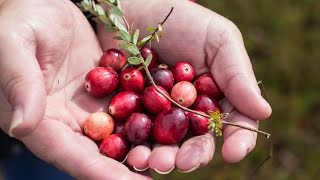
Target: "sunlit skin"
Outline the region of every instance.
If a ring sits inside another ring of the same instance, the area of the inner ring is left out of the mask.
[[[89,95],[84,88],[84,76],[93,67],[97,65],[103,50],[113,47],[117,47],[116,42],[111,40],[112,35],[104,32],[100,26],[98,33],[99,42],[89,24],[77,7],[67,0],[47,0],[43,1],[33,0],[26,1],[12,0],[0,0],[0,27],[7,27],[0,29],[0,127],[7,133],[19,139],[37,156],[63,170],[78,179],[142,179],[147,177],[129,171],[127,167],[116,161],[101,155],[98,148],[94,142],[82,134],[81,127],[85,118],[92,112],[104,110],[110,98],[97,99]],[[221,103],[224,112],[230,112],[235,106],[236,110],[230,114],[229,120],[243,125],[258,128],[257,119],[265,119],[270,115],[271,109],[267,102],[261,97],[252,69],[250,61],[244,47],[241,35],[236,26],[224,18],[194,3],[187,1],[156,0],[152,1],[140,0],[123,0],[123,8],[129,22],[134,22],[135,26],[142,30],[149,25],[156,25],[168,12],[171,6],[175,7],[173,14],[164,25],[165,33],[159,44],[152,43],[162,62],[172,65],[182,59],[187,60],[195,66],[197,76],[210,70],[226,97]],[[139,159],[136,155],[143,151],[147,151],[151,147],[143,146],[129,154],[130,164],[139,167],[144,167],[146,163],[150,168],[165,173],[175,168],[184,171],[191,171],[200,166],[206,165],[213,157],[216,142],[210,133],[192,138],[182,144],[180,148],[176,145],[166,146],[155,144],[149,157]],[[256,135],[249,131],[233,127],[224,127],[224,143],[222,149],[222,155],[227,162],[237,162],[244,158],[255,146]],[[139,11],[143,5],[144,11]],[[152,12],[145,15],[145,11]],[[111,173],[105,173],[107,169]]]

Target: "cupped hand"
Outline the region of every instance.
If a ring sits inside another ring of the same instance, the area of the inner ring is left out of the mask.
[[[88,114],[97,111],[102,111],[108,99],[96,100],[86,93],[83,86],[85,73],[97,64],[101,53],[101,49],[94,33],[88,22],[76,6],[68,0],[48,0],[44,1],[32,0],[27,1],[7,0],[0,4],[0,109],[0,126],[4,131],[20,140],[36,155],[47,162],[52,164],[78,179],[142,179],[146,177],[133,173],[124,165],[100,154],[96,144],[81,134],[81,125]]]
[[[152,46],[158,54],[162,62],[172,65],[179,61],[188,61],[195,66],[197,75],[207,72],[211,72],[215,78],[218,85],[226,97],[221,102],[223,112],[231,112],[227,120],[252,128],[258,128],[258,121],[267,118],[271,113],[271,108],[267,102],[262,98],[251,64],[250,60],[245,49],[242,37],[238,28],[231,22],[225,18],[211,11],[191,2],[183,0],[178,1],[166,0],[156,0],[152,1],[142,0],[122,0],[122,6],[126,17],[128,18],[129,24],[133,23],[135,28],[139,28],[146,36],[145,28],[151,26],[155,26],[164,19],[171,7],[174,7],[174,11],[163,26],[164,30],[164,34],[159,43],[153,42]],[[160,173],[168,173],[175,168],[184,172],[189,172],[194,170],[201,166],[205,165],[212,159],[215,148],[215,138],[210,134],[194,137],[186,141],[179,147],[176,145],[167,146],[159,145],[154,145],[151,149],[147,146],[138,146],[130,152],[128,159],[128,163],[136,168],[142,170],[149,167]],[[257,134],[244,129],[229,126],[225,126],[223,133],[224,142],[222,148],[222,156],[228,162],[237,162],[241,160],[254,148],[256,141]],[[110,42],[112,38],[113,34],[105,33],[101,25],[98,29],[98,37],[103,49],[107,49],[113,46]],[[136,158],[142,154],[143,151],[145,158]]]

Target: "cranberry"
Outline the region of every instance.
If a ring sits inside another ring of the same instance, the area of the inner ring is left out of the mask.
[[[181,81],[174,85],[171,91],[171,98],[173,99],[180,104],[185,107],[187,107],[191,106],[194,102],[197,96],[197,92],[193,84],[187,81]]]
[[[124,91],[115,95],[111,100],[108,110],[111,115],[119,120],[124,120],[129,117],[132,113],[141,111],[141,102],[140,95],[130,91]]]
[[[145,83],[144,75],[137,69],[135,68],[126,68],[121,72],[119,76],[121,88],[124,90],[129,91],[140,92],[144,89]]]
[[[85,87],[87,91],[91,94],[96,97],[101,97],[106,96],[110,94],[117,88],[118,84],[118,76],[117,74],[112,68],[108,67],[98,67],[91,70],[86,74],[85,81]]]
[[[193,66],[190,63],[186,62],[181,61],[183,62],[178,62],[171,70],[173,74],[175,82],[186,81],[187,81],[191,82],[193,79],[195,75],[195,71]]]
[[[179,142],[186,134],[188,130],[189,126],[189,120],[186,114],[180,109],[174,107],[170,109],[162,112],[157,116],[154,123],[154,127],[153,134],[156,141],[161,144],[174,144]]]
[[[118,161],[123,161],[126,157],[130,149],[130,145],[129,144],[125,138],[123,134],[113,134],[109,136],[105,137],[99,147],[101,153],[109,157]]]
[[[100,59],[100,64],[98,65],[104,67],[108,67],[108,66],[112,68],[116,71],[120,71],[124,66],[126,63],[126,58],[123,52],[117,49],[107,49],[102,55]]]
[[[201,75],[194,81],[194,85],[196,89],[199,94],[205,94],[211,97],[212,98],[219,100],[220,99],[224,96],[222,92],[215,81],[211,73],[206,73]]]
[[[88,116],[84,122],[83,127],[84,133],[90,138],[95,141],[101,140],[111,134],[114,128],[114,122],[112,117],[108,114],[104,112],[96,112]]]
[[[174,84],[174,80],[172,72],[170,70],[162,68],[155,68],[150,71],[150,72],[153,79],[156,84],[157,85],[163,87],[166,91],[170,92],[170,91]]]
[[[152,86],[150,86],[146,88],[143,93],[143,98],[142,100],[143,104],[147,111],[151,112],[149,113],[157,114],[164,110],[166,110],[170,109],[171,105],[171,102],[162,95],[156,91],[156,89]],[[160,86],[158,86],[159,90],[168,96],[170,96],[166,90]]]
[[[154,50],[150,48],[145,46],[146,47],[143,47],[140,51],[141,55],[144,59],[148,59],[147,58],[151,53],[152,55],[152,59],[148,67],[149,71],[150,70],[154,68],[157,67],[157,55]]]
[[[205,134],[210,130],[208,129],[209,123],[209,119],[200,115],[189,112],[187,114],[189,118],[191,131],[196,135],[201,135]]]
[[[151,132],[152,124],[151,120],[146,114],[140,113],[133,113],[127,120],[125,124],[125,134],[128,140],[134,144],[141,144],[145,142],[149,137]]]
[[[204,112],[204,113],[208,113],[209,110],[214,111],[219,110],[221,113],[221,109],[220,106],[217,101],[213,99],[206,95],[202,94],[200,95],[198,95],[195,101],[191,107],[192,109]]]

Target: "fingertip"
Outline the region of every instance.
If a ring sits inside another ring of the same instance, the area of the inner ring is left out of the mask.
[[[150,169],[152,169],[159,173],[164,174],[166,174],[170,172],[174,169],[175,165],[176,155],[179,149],[180,148],[176,145],[155,145],[155,146],[149,158],[148,164]]]
[[[146,171],[144,170],[148,169],[148,160],[151,153],[151,149],[148,147],[144,145],[139,145],[135,147],[128,153],[128,156],[127,161],[128,165],[133,166],[134,169],[138,171]]]
[[[242,160],[247,154],[251,152],[255,145],[255,136],[252,136],[252,134],[246,130],[239,130],[234,133],[227,138],[225,140],[222,147],[222,155],[224,160],[229,163],[236,163]]]

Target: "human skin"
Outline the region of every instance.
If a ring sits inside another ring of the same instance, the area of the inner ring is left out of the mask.
[[[5,27],[0,29],[0,127],[8,134],[22,141],[36,156],[66,172],[78,179],[138,179],[149,178],[132,172],[125,165],[101,155],[96,144],[82,134],[81,128],[84,120],[90,113],[103,110],[110,97],[102,99],[97,99],[86,93],[83,86],[85,74],[93,67],[97,66],[102,50],[117,46],[115,42],[111,40],[111,35],[104,32],[98,27],[98,41],[91,27],[77,7],[67,0],[26,1],[12,0],[0,0],[0,27]],[[169,1],[157,0],[151,1],[139,0],[135,1],[123,0],[124,11],[130,22],[134,22],[139,29],[155,24],[160,21],[159,17],[165,16],[171,6],[175,6],[174,12],[164,27],[165,35],[159,44],[153,43],[154,47],[164,62],[171,65],[183,59],[187,59],[195,66],[197,74],[209,71],[213,73],[219,86],[226,96],[222,103],[223,112],[229,112],[233,107],[237,109],[230,114],[230,121],[255,128],[259,127],[256,120],[265,119],[270,115],[271,109],[267,102],[261,97],[248,56],[244,47],[241,34],[234,24],[222,17],[196,4],[185,1]],[[143,158],[145,162],[141,163],[135,153],[130,153],[133,158],[131,165],[147,163],[150,168],[163,173],[167,173],[174,168],[188,172],[208,163],[212,159],[215,147],[213,138],[211,134],[190,138],[180,148],[176,145],[170,146],[154,145],[150,154],[149,158]],[[238,162],[255,147],[256,134],[242,129],[226,126],[224,130],[224,143],[222,149],[222,155],[227,162]],[[143,5],[147,9],[152,8],[152,13],[145,17],[144,11],[134,11]],[[189,8],[188,14],[182,12]],[[139,146],[140,150],[132,152],[145,151]],[[111,173],[105,173],[107,169]]]

